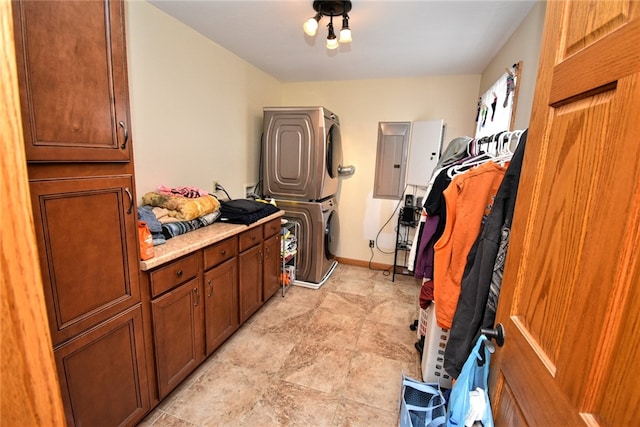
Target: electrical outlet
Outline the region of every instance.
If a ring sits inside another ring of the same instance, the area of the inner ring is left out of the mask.
[[[256,184],[246,184],[244,185],[245,191],[245,195],[248,199],[250,196],[250,195],[254,194],[254,192]]]
[[[217,188],[218,182],[217,180],[213,180],[212,183],[213,194],[217,192]]]
[[[374,247],[374,240],[369,240],[369,247],[372,248]]]

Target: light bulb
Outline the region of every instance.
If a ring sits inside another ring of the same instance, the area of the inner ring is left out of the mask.
[[[309,18],[303,25],[304,32],[308,35],[311,36],[315,36],[318,28],[318,22],[320,19],[321,15],[319,14],[314,17]]]
[[[348,22],[349,18],[347,14],[344,14],[343,17],[342,24],[342,28],[340,32],[340,35],[339,42],[344,43],[348,43],[352,41],[351,32]]]
[[[339,42],[344,43],[348,43],[352,41],[351,32],[352,31],[348,28],[342,28],[340,32]]]
[[[331,50],[336,49],[338,46],[338,41],[334,34],[333,38],[327,38],[326,47]]]

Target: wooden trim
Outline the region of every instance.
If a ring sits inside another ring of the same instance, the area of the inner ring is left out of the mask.
[[[3,142],[0,151],[0,186],[4,206],[12,206],[17,208],[1,212],[3,228],[0,250],[3,262],[0,292],[1,331],[0,336],[1,405],[2,425],[65,426],[65,420],[51,342],[42,286],[29,192],[20,110],[14,47],[11,2],[0,1],[0,100],[0,138]]]
[[[509,128],[510,131],[513,131],[515,126],[516,115],[519,93],[521,83],[522,69],[523,65],[523,61],[519,61],[517,64],[517,68],[515,72],[515,79],[516,83],[514,91],[512,107],[510,123]]]
[[[360,260],[347,258],[337,257],[336,259],[340,265],[342,264],[367,268],[374,270],[386,270],[390,272],[392,271],[392,265],[373,262],[369,262],[364,260]]]

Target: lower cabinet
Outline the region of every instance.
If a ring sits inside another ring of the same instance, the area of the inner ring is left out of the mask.
[[[238,301],[238,282],[237,259],[235,257],[205,272],[204,278],[205,312],[206,355],[209,355],[239,328]]]
[[[124,426],[135,425],[150,408],[150,402],[144,348],[141,305],[131,308],[54,349],[54,353],[67,419],[68,426]]]
[[[153,300],[151,304],[152,312],[159,397],[162,399],[193,371],[204,360],[203,339],[203,303],[199,280],[195,278],[179,286],[173,290]]]
[[[239,253],[239,294],[240,316],[240,323],[243,323],[262,306],[262,276],[263,272],[262,259],[262,243],[259,244]]]
[[[280,233],[266,238],[263,245],[264,247],[263,274],[263,298],[265,302],[281,288],[280,279],[281,266],[280,262],[281,242]]]
[[[264,226],[257,226],[171,261],[151,270],[143,272],[143,284],[148,286],[145,299],[150,299],[150,311],[153,351],[155,358],[158,399],[162,400],[227,339],[254,313],[263,305],[264,301],[279,289],[280,247],[280,218],[267,222]]]

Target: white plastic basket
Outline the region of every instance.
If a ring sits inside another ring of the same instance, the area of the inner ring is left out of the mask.
[[[438,382],[442,388],[452,388],[452,378],[444,369],[444,354],[446,345],[449,335],[449,330],[441,328],[437,325],[434,304],[432,303],[426,310],[426,330],[424,348],[421,363],[422,377],[424,382]]]

